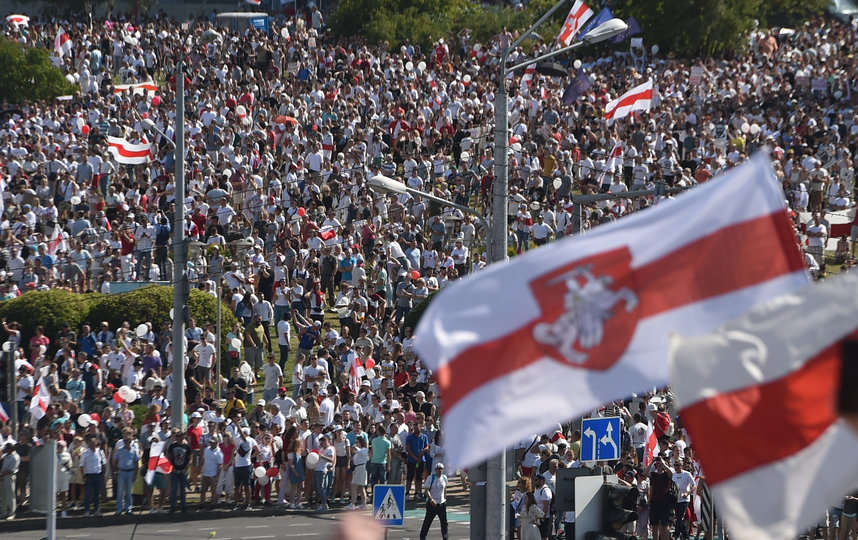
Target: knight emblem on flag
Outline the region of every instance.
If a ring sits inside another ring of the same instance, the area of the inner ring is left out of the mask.
[[[543,311],[543,318],[533,326],[533,339],[545,348],[546,355],[574,366],[596,369],[607,369],[617,361],[629,343],[637,323],[639,300],[630,277],[634,275],[628,268],[631,258],[627,249],[622,248],[582,261],[576,261],[531,282],[531,289]]]

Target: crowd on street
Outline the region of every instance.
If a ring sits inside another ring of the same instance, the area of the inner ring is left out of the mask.
[[[48,336],[40,321],[4,320],[2,336],[15,350],[16,392],[4,406],[17,408],[18,430],[0,421],[0,517],[9,518],[29,500],[29,453],[50,439],[59,440],[60,513],[99,515],[106,496],[116,513],[187,511],[186,493],[200,493],[199,507],[279,504],[291,509],[363,508],[375,483],[404,483],[411,499],[426,500],[446,531],[444,466],[443,402],[436,380],[413,350],[412,308],[453,282],[485,267],[487,232],[471,214],[412,194],[422,191],[493,218],[495,99],[501,54],[517,36],[505,29],[489,42],[477,43],[469,31],[438,37],[430,48],[334,38],[317,7],[272,19],[270,30],[219,27],[213,15],[178,22],[162,15],[138,24],[126,19],[8,23],[4,34],[28,47],[46,47],[78,93],[49,102],[4,103],[0,116],[0,301],[47,289],[122,294],[117,283],[172,282],[176,206],[184,205],[191,285],[221,300],[237,319],[219,359],[214,314],[188,324],[184,374],[187,427],[171,425],[172,337],[170,320],[92,321]],[[623,197],[629,191],[666,186],[691,188],[767,149],[810,270],[816,276],[853,267],[858,226],[853,215],[858,138],[856,25],[826,16],[792,29],[759,29],[749,37],[748,53],[730,58],[681,59],[625,44],[584,49],[567,78],[538,74],[510,77],[508,230],[511,256],[579,233],[658,203],[669,196]],[[613,404],[593,413],[624,417],[624,458],[611,469],[642,491],[637,535],[689,537],[698,518],[694,501],[705,483],[690,442],[668,412],[669,391]],[[580,436],[572,426],[522,442],[513,516],[520,539],[550,538],[575,518],[552,510],[556,468],[579,465]],[[186,198],[175,200],[176,66],[185,59]],[[649,78],[655,83],[651,109],[609,124],[602,116],[606,103]],[[854,498],[825,519],[824,528],[855,526]],[[510,65],[552,50],[555,42],[538,40],[509,54]],[[571,104],[561,99],[569,80],[582,69],[591,85]],[[379,174],[404,183],[412,193],[383,193],[367,183]],[[659,455],[647,466],[642,451],[648,424],[659,434]],[[574,213],[573,196],[601,191],[616,195]],[[116,145],[150,149],[133,164]],[[619,160],[609,159],[615,146],[623,148]]]

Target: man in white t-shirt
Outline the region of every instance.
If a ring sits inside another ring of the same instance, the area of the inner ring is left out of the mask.
[[[276,397],[279,389],[283,383],[283,372],[279,365],[275,361],[275,357],[273,353],[268,353],[267,358],[267,362],[262,368],[264,377],[263,398],[267,403]]]
[[[553,518],[550,515],[550,506],[553,495],[550,489],[546,484],[545,479],[542,475],[537,475],[534,479],[534,497],[539,508],[543,510],[545,517],[541,522],[539,526],[540,535],[544,540],[548,540],[552,527]]]
[[[637,454],[638,462],[643,463],[644,451],[647,439],[647,424],[642,422],[642,418],[640,413],[635,413],[634,418],[635,424],[629,428],[629,432],[632,444]]]
[[[448,525],[446,511],[446,491],[448,483],[448,479],[444,472],[444,464],[440,462],[435,464],[434,471],[425,481],[423,486],[426,494],[426,511],[420,534],[420,539],[426,539],[435,516],[438,516],[441,528],[441,532],[442,538],[448,538]]]
[[[321,435],[319,438],[319,447],[318,452],[319,458],[314,470],[314,485],[315,491],[320,501],[320,505],[316,510],[321,512],[328,510],[328,499],[332,488],[335,453],[335,449],[330,444],[327,435]]]
[[[250,428],[242,428],[236,439],[236,447],[234,461],[235,491],[234,498],[236,506],[233,510],[239,510],[241,502],[241,494],[245,492],[246,500],[245,498],[246,509],[250,511],[250,505],[252,490],[251,475],[252,477],[251,463],[254,456],[258,451],[258,444],[250,434]]]
[[[280,352],[279,365],[282,371],[285,372],[288,361],[290,351],[291,329],[288,318],[288,311],[284,311],[281,318],[277,323],[276,327],[278,339],[278,344]]]
[[[675,510],[677,516],[674,533],[673,537],[688,538],[688,532],[686,526],[685,519],[679,519],[680,516],[685,516],[686,510],[691,500],[691,496],[695,487],[695,480],[691,473],[683,468],[677,460],[677,466],[672,478],[677,487],[677,498]]]
[[[275,404],[279,406],[281,414],[287,417],[291,416],[296,406],[295,400],[287,396],[287,388],[280,386],[277,392],[277,396],[269,401],[270,404]]]
[[[206,380],[211,380],[211,375],[214,355],[216,354],[216,349],[208,339],[204,338],[203,341],[194,347],[193,352],[197,355],[198,361],[197,367],[200,373],[203,374]]]

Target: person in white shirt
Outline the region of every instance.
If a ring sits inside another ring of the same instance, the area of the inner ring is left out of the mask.
[[[211,507],[217,506],[219,495],[217,488],[218,479],[224,464],[224,456],[222,451],[219,446],[221,442],[221,437],[218,433],[210,437],[208,446],[204,450],[203,454],[200,502],[200,508],[204,507],[206,500],[206,495],[210,488],[212,491],[212,498]]]
[[[426,511],[420,534],[421,540],[426,538],[436,515],[439,519],[441,530],[442,538],[448,538],[448,525],[446,511],[446,491],[448,483],[448,479],[444,472],[444,463],[435,463],[434,472],[425,480],[423,488],[426,495]]]
[[[283,372],[281,368],[275,361],[275,357],[273,353],[268,353],[267,358],[267,362],[262,369],[264,377],[263,398],[267,403],[277,396],[278,390],[282,385],[283,381]]]
[[[545,222],[544,214],[539,214],[537,217],[537,223],[533,224],[531,232],[533,237],[534,244],[538,246],[546,244],[549,240],[554,231],[550,225]]]
[[[216,353],[216,349],[208,339],[207,337],[204,337],[203,341],[194,347],[193,353],[197,355],[198,360],[197,367],[199,372],[198,376],[203,375],[206,381],[211,379],[212,372],[213,358]]]
[[[242,428],[235,437],[236,447],[234,458],[234,467],[235,487],[234,498],[236,506],[233,510],[239,510],[241,502],[241,494],[244,493],[246,498],[245,501],[248,510],[251,508],[250,503],[252,494],[251,479],[251,466],[252,460],[258,452],[258,445],[254,438],[249,436],[250,432],[249,428]]]
[[[140,218],[140,225],[136,228],[134,233],[135,243],[135,254],[136,262],[135,271],[138,281],[148,281],[152,260],[152,250],[156,234],[155,228],[148,223],[148,219],[144,213]]]
[[[644,458],[644,453],[647,437],[647,424],[643,423],[640,413],[635,413],[634,418],[635,424],[629,428],[629,432],[632,444],[636,451],[639,463],[642,463]]]
[[[319,444],[318,452],[319,458],[314,469],[314,483],[315,491],[320,501],[317,511],[328,511],[328,502],[333,482],[333,472],[335,457],[335,448],[329,444],[329,440],[327,435],[321,435],[318,440]]]
[[[95,435],[91,435],[87,437],[88,448],[81,453],[80,466],[85,479],[85,489],[84,508],[85,516],[90,516],[90,502],[93,504],[94,515],[100,516],[100,499],[104,468],[107,462],[104,452],[98,444],[98,440]]]
[[[279,364],[281,371],[285,373],[287,363],[289,358],[291,335],[291,326],[289,323],[289,316],[288,311],[282,312],[281,319],[277,322],[276,327],[278,339],[278,344],[280,352]]]
[[[695,487],[695,480],[691,473],[683,468],[678,459],[675,463],[675,471],[672,476],[673,481],[677,487],[677,497],[675,509],[676,520],[674,533],[673,537],[688,538],[688,532],[685,517],[686,510],[691,500],[691,495],[694,491]]]
[[[329,396],[327,391],[325,388],[321,388],[320,393],[322,400],[319,406],[319,414],[320,420],[324,423],[325,427],[331,426],[333,424],[336,407],[333,401]]]

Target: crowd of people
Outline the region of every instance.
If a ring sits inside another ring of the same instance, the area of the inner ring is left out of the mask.
[[[369,486],[387,481],[405,483],[411,497],[436,499],[432,474],[444,460],[438,384],[416,355],[408,316],[413,307],[450,283],[486,266],[486,231],[466,212],[408,194],[374,192],[367,180],[379,174],[492,217],[495,99],[501,54],[517,35],[505,29],[489,42],[477,43],[469,31],[438,38],[428,49],[409,42],[397,47],[332,36],[316,7],[306,12],[272,17],[270,30],[218,27],[212,15],[178,22],[162,15],[138,24],[125,19],[8,24],[5,35],[27,47],[46,47],[78,93],[49,102],[4,103],[0,128],[2,191],[0,234],[0,300],[53,288],[110,293],[118,282],[171,281],[175,205],[184,204],[191,283],[212,296],[220,287],[224,303],[238,318],[219,360],[213,319],[189,323],[185,376],[188,429],[170,425],[171,337],[170,321],[126,321],[118,328],[97,320],[47,337],[37,321],[4,321],[3,330],[16,349],[17,390],[18,431],[0,430],[4,455],[0,469],[0,516],[11,516],[28,495],[28,453],[47,439],[59,440],[63,516],[76,507],[98,515],[102,498],[111,488],[117,512],[152,511],[185,511],[185,492],[200,491],[200,505],[281,503],[292,508],[366,505]],[[841,235],[834,254],[826,253],[833,213],[848,222],[854,199],[854,154],[858,140],[854,23],[818,17],[795,29],[758,30],[750,36],[747,53],[728,59],[683,60],[624,45],[590,50],[579,60],[591,86],[571,104],[561,99],[569,78],[536,74],[506,80],[510,94],[510,184],[507,210],[510,245],[520,253],[646,208],[662,197],[623,197],[624,192],[657,186],[692,187],[768,148],[811,270],[824,276],[827,263],[853,267],[858,228]],[[669,473],[680,488],[675,516],[683,516],[700,472],[678,433],[662,435],[669,452],[649,468],[635,451],[622,478],[646,489],[655,538],[667,538],[662,475]],[[515,503],[522,523],[539,524],[541,538],[555,535],[551,524],[573,516],[550,516],[551,475],[532,474],[531,462]],[[175,67],[185,59],[186,199],[175,201]],[[609,125],[601,115],[607,102],[649,78],[655,87],[651,109]],[[546,452],[545,471],[577,461],[577,448],[548,440],[523,446],[523,463]],[[149,162],[129,165],[109,149],[108,137],[151,146]],[[579,221],[573,214],[572,197],[601,190],[616,197],[584,207]],[[510,53],[510,65],[551,50],[555,43],[540,40]],[[636,427],[657,419],[647,411],[626,422],[636,449]],[[164,459],[145,479],[153,445]],[[608,171],[609,152],[621,144],[622,159]],[[30,405],[46,388],[44,412]],[[218,361],[226,366],[222,382],[214,379]],[[146,131],[144,120],[152,121],[163,135]],[[142,420],[128,402],[146,406]],[[678,517],[675,535],[689,534]],[[54,46],[61,31],[71,45]],[[220,39],[200,39],[214,27]],[[637,532],[649,532],[642,517]]]

